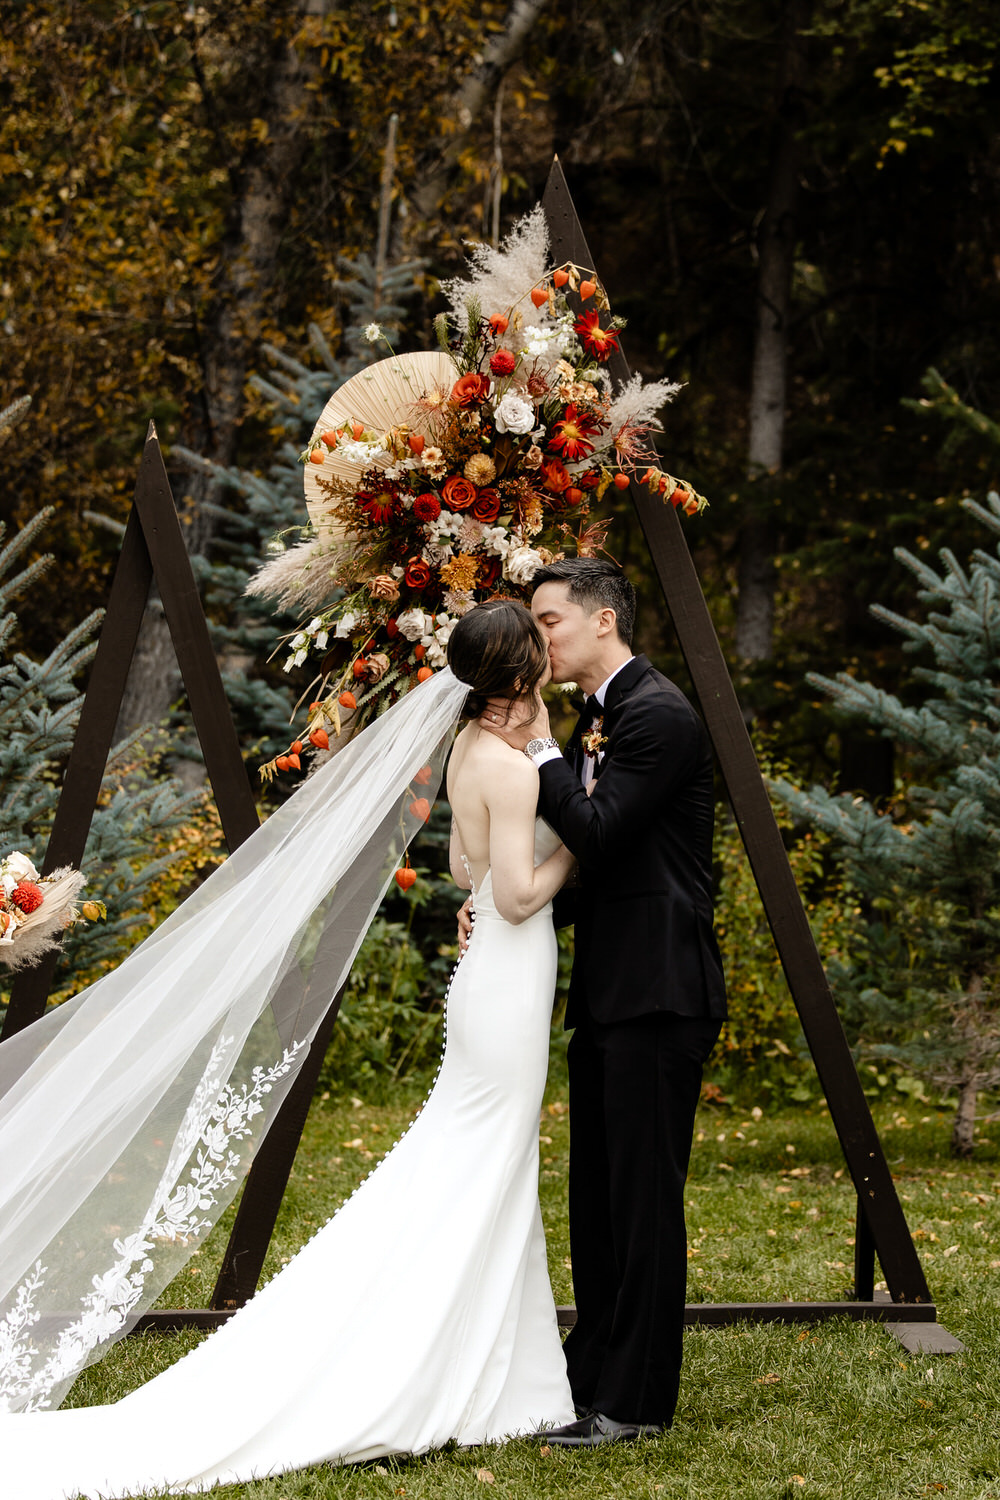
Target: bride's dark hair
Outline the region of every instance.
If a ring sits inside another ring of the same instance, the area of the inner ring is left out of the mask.
[[[460,618],[450,635],[447,651],[448,663],[456,678],[470,686],[470,692],[463,711],[467,718],[479,718],[491,698],[506,698],[512,702],[528,698],[535,691],[546,669],[548,658],[546,642],[530,611],[518,601],[494,598],[479,605]]]

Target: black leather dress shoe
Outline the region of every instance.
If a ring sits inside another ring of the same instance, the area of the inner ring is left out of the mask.
[[[605,1443],[634,1441],[639,1438],[660,1436],[664,1430],[663,1424],[644,1424],[620,1422],[597,1411],[592,1411],[579,1420],[561,1427],[535,1433],[535,1438],[549,1445],[571,1447],[595,1447]]]

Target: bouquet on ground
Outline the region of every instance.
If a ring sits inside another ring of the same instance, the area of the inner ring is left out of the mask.
[[[64,930],[79,919],[91,920],[107,915],[103,903],[88,901],[78,911],[77,898],[86,878],[79,872],[67,866],[43,878],[28,857],[18,850],[0,859],[0,962],[12,969],[33,964],[48,950],[56,946]]]
[[[286,671],[314,661],[307,729],[261,775],[299,767],[305,739],[324,750],[348,721],[354,727],[445,665],[448,636],[463,613],[498,593],[528,601],[534,572],[556,558],[602,551],[609,523],[593,514],[611,484],[623,489],[636,478],[690,515],[704,508],[704,498],[656,465],[649,435],[661,426],[656,414],[680,387],[666,381],[644,384],[637,375],[615,392],[607,370],[621,327],[595,274],[570,263],[549,270],[546,221],[539,207],[517,225],[502,250],[475,248],[472,277],[444,285],[452,307],[437,320],[439,351],[389,356],[346,381],[329,401],[302,456],[310,529],[305,540],[280,551],[252,581],[249,591],[303,612],[302,624],[281,643]],[[373,324],[367,333],[374,344],[383,334]]]

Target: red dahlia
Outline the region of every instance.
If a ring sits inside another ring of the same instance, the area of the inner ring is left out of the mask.
[[[493,375],[503,378],[512,374],[516,367],[516,359],[513,353],[504,347],[494,353],[490,360],[490,370]]]
[[[30,914],[36,910],[42,905],[44,898],[43,892],[38,885],[30,881],[22,880],[14,888],[10,896],[11,904],[17,907],[25,914]]]
[[[602,327],[598,311],[589,311],[582,314],[574,325],[574,331],[579,335],[587,352],[602,362],[607,360],[613,352],[619,348],[617,333],[612,329]]]
[[[422,522],[429,523],[437,520],[441,512],[441,506],[436,496],[429,491],[416,497],[413,506],[413,512],[415,517]]]

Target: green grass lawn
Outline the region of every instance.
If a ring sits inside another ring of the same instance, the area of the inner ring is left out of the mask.
[[[803,1497],[869,1500],[944,1494],[954,1500],[1000,1500],[1000,1146],[988,1127],[970,1165],[948,1156],[949,1117],[920,1107],[877,1113],[885,1147],[944,1325],[967,1344],[967,1352],[953,1357],[909,1355],[883,1327],[839,1321],[804,1327],[754,1326],[688,1332],[681,1400],[673,1430],[662,1438],[594,1453],[545,1452],[528,1442],[336,1470],[321,1467],[272,1480],[212,1490],[213,1500],[391,1500],[485,1500],[485,1496],[648,1500]],[[836,1299],[847,1290],[853,1260],[854,1198],[829,1117],[819,1106],[775,1114],[703,1106],[688,1192],[691,1301]],[[268,1278],[331,1213],[399,1134],[420,1099],[411,1094],[386,1108],[325,1095],[314,1104],[265,1271]],[[565,1203],[568,1133],[564,1090],[554,1085],[541,1117],[541,1190],[555,1298],[572,1301]],[[68,1405],[114,1400],[193,1346],[197,1334],[130,1338],[75,1383]],[[221,1250],[226,1224],[167,1291],[163,1305],[205,1305]]]

